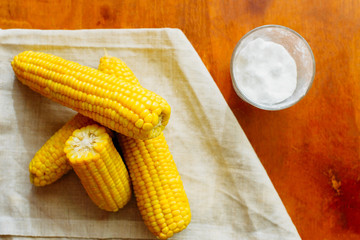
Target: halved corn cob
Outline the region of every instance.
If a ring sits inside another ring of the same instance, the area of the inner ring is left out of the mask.
[[[106,74],[98,70],[75,63],[53,55],[39,52],[25,51],[14,57],[12,64],[13,69],[17,77],[21,82],[37,92],[82,114],[115,131],[134,138],[143,139],[148,139],[158,136],[162,131],[169,121],[171,109],[167,102],[160,96],[142,87],[127,82],[125,76],[121,76],[117,77]]]
[[[123,152],[123,156],[128,168],[138,206],[143,219],[146,225],[151,232],[160,239],[166,239],[181,231],[187,227],[191,220],[191,213],[189,203],[179,174],[176,166],[164,137],[163,132],[158,137],[144,141],[131,138],[118,134],[119,142]]]
[[[99,125],[93,124],[74,131],[73,135],[67,140],[64,149],[71,165],[80,179],[83,186],[92,200],[98,207],[107,211],[117,211],[124,206],[129,201],[131,196],[130,179],[126,168],[121,157],[113,144],[111,137],[106,133],[106,129]]]
[[[67,161],[67,158],[63,150],[65,145],[66,140],[71,136],[74,130],[78,129],[95,122],[91,119],[86,117],[80,114],[77,114],[70,120],[49,139],[40,149],[35,155],[29,164],[30,180],[35,186],[44,186],[53,183],[69,171],[71,167]]]

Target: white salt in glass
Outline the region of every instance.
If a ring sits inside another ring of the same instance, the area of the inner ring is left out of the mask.
[[[315,74],[315,62],[313,52],[305,39],[296,32],[286,27],[278,25],[265,25],[254,29],[249,32],[240,39],[235,48],[232,55],[230,69],[233,86],[235,91],[240,98],[252,105],[258,108],[266,110],[279,110],[287,108],[293,105],[303,98],[311,87]],[[288,98],[280,102],[271,104],[272,103],[266,103],[254,102],[245,95],[240,87],[239,80],[240,75],[237,70],[239,55],[240,51],[250,42],[258,38],[260,38],[266,41],[270,41],[282,45],[288,52],[296,62],[297,70],[297,84],[294,93]]]

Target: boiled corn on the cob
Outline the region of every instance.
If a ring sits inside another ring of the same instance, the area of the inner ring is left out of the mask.
[[[50,54],[39,52],[25,51],[14,57],[12,64],[13,69],[18,79],[24,84],[43,95],[57,102],[69,107],[111,129],[122,134],[139,139],[148,139],[158,136],[162,131],[169,121],[171,109],[167,102],[160,96],[152,92],[137,85],[132,84],[126,81],[126,76],[121,76],[117,77],[106,74],[98,70],[78,64]]]
[[[191,213],[189,203],[180,176],[163,134],[155,138],[147,140],[139,140],[131,138],[118,134],[120,146],[123,152],[124,159],[128,167],[138,207],[145,223],[149,230],[156,236],[161,239],[166,239],[181,231],[187,227],[191,220]]]
[[[69,171],[71,168],[67,160],[67,158],[63,150],[65,145],[66,140],[71,136],[74,130],[78,129],[90,124],[94,124],[94,121],[80,114],[77,114],[52,136],[40,149],[35,155],[29,164],[30,180],[35,186],[44,186],[53,183]]]
[[[161,136],[151,139],[145,141],[132,139],[126,136],[118,136],[118,140],[124,151],[124,159],[128,165],[135,192],[137,203],[145,223],[151,232],[159,238],[165,239],[182,230],[188,225],[191,219],[190,207],[179,175],[164,136],[161,133]],[[128,76],[128,80],[135,84],[140,84],[138,80],[132,72],[123,61],[117,58],[109,56],[103,56],[100,61],[99,70],[109,74],[116,75],[120,74]]]
[[[126,168],[121,157],[114,146],[111,138],[106,132],[104,127],[94,124],[82,128],[74,131],[73,135],[67,140],[64,149],[71,165],[78,176],[91,199],[98,207],[107,211],[117,211],[125,205],[129,201],[131,196],[130,179]]]
[[[165,239],[182,230],[188,225],[191,219],[191,214],[189,205],[180,177],[165,140],[162,134],[158,137],[144,141],[140,140],[136,140],[119,134],[119,141],[125,154],[125,158],[131,166],[130,171],[139,208],[144,220],[150,231],[154,233],[159,239]],[[119,59],[112,57],[104,56],[100,62],[99,69],[109,74],[116,75],[124,75],[123,80],[139,85],[139,83],[132,71]]]

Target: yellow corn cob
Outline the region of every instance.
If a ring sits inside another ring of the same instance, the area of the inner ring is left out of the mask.
[[[139,86],[127,82],[125,76],[119,77],[112,76],[91,68],[61,58],[56,56],[39,52],[26,51],[14,57],[12,64],[13,69],[17,77],[21,82],[37,92],[82,114],[115,131],[134,138],[143,139],[148,139],[158,136],[162,131],[169,121],[171,109],[167,102],[160,96],[150,91]]]
[[[126,168],[110,137],[106,132],[104,127],[94,124],[74,131],[73,135],[66,141],[64,150],[72,167],[80,179],[89,196],[98,207],[107,211],[117,211],[124,206],[129,201],[131,196],[130,179]]]
[[[66,140],[71,136],[74,130],[81,128],[89,124],[93,124],[94,121],[80,114],[77,114],[52,136],[40,149],[35,155],[29,164],[30,180],[35,186],[44,186],[53,183],[69,171],[71,167],[67,161],[66,155],[63,150],[65,145]]]
[[[145,223],[151,232],[159,238],[165,239],[182,230],[188,225],[191,219],[190,207],[181,181],[164,136],[163,134],[155,138],[144,141],[140,140],[135,140],[125,136],[118,136],[118,140],[124,151],[124,159],[128,164],[131,177],[133,184],[138,205]],[[128,76],[128,80],[135,84],[140,84],[138,80],[133,73],[122,60],[109,56],[103,56],[100,60],[99,70],[116,76],[120,74]],[[168,173],[150,175],[154,172],[155,164],[159,170],[168,169]],[[156,199],[153,203],[151,198],[162,199],[162,204],[157,204]],[[146,165],[148,171],[139,171],[140,168],[145,168]],[[166,206],[166,202],[172,202],[172,205]],[[159,187],[153,190],[151,187],[156,185]],[[156,179],[162,177],[162,181],[158,182]],[[169,186],[166,193],[164,186]],[[157,159],[164,157],[162,161],[157,161]],[[150,155],[146,154],[150,151]]]
[[[181,231],[187,227],[191,219],[191,215],[189,203],[179,174],[162,132],[158,137],[144,141],[131,138],[118,134],[119,142],[123,152],[124,160],[127,164],[135,195],[140,212],[146,225],[151,232],[160,239],[166,239]]]

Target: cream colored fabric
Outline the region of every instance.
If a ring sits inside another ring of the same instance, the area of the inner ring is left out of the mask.
[[[171,119],[165,131],[165,135],[181,176],[190,202],[192,213],[192,221],[186,230],[175,235],[172,239],[299,239],[299,236],[270,180],[245,135],[206,68],[188,40],[182,32],[176,29],[96,30],[63,31],[15,30],[0,30],[0,217],[0,235],[20,237],[42,237],[152,239],[153,237],[142,222],[134,197],[129,204],[117,213],[111,213],[100,210],[94,205],[86,194],[77,177],[72,171],[54,184],[41,188],[33,187],[29,181],[28,165],[35,153],[55,131],[73,116],[75,112],[43,97],[24,86],[15,78],[10,63],[14,56],[25,50],[41,51],[54,54],[91,67],[97,68],[105,48],[109,55],[122,58],[134,72],[143,86],[163,96],[172,107]]]

